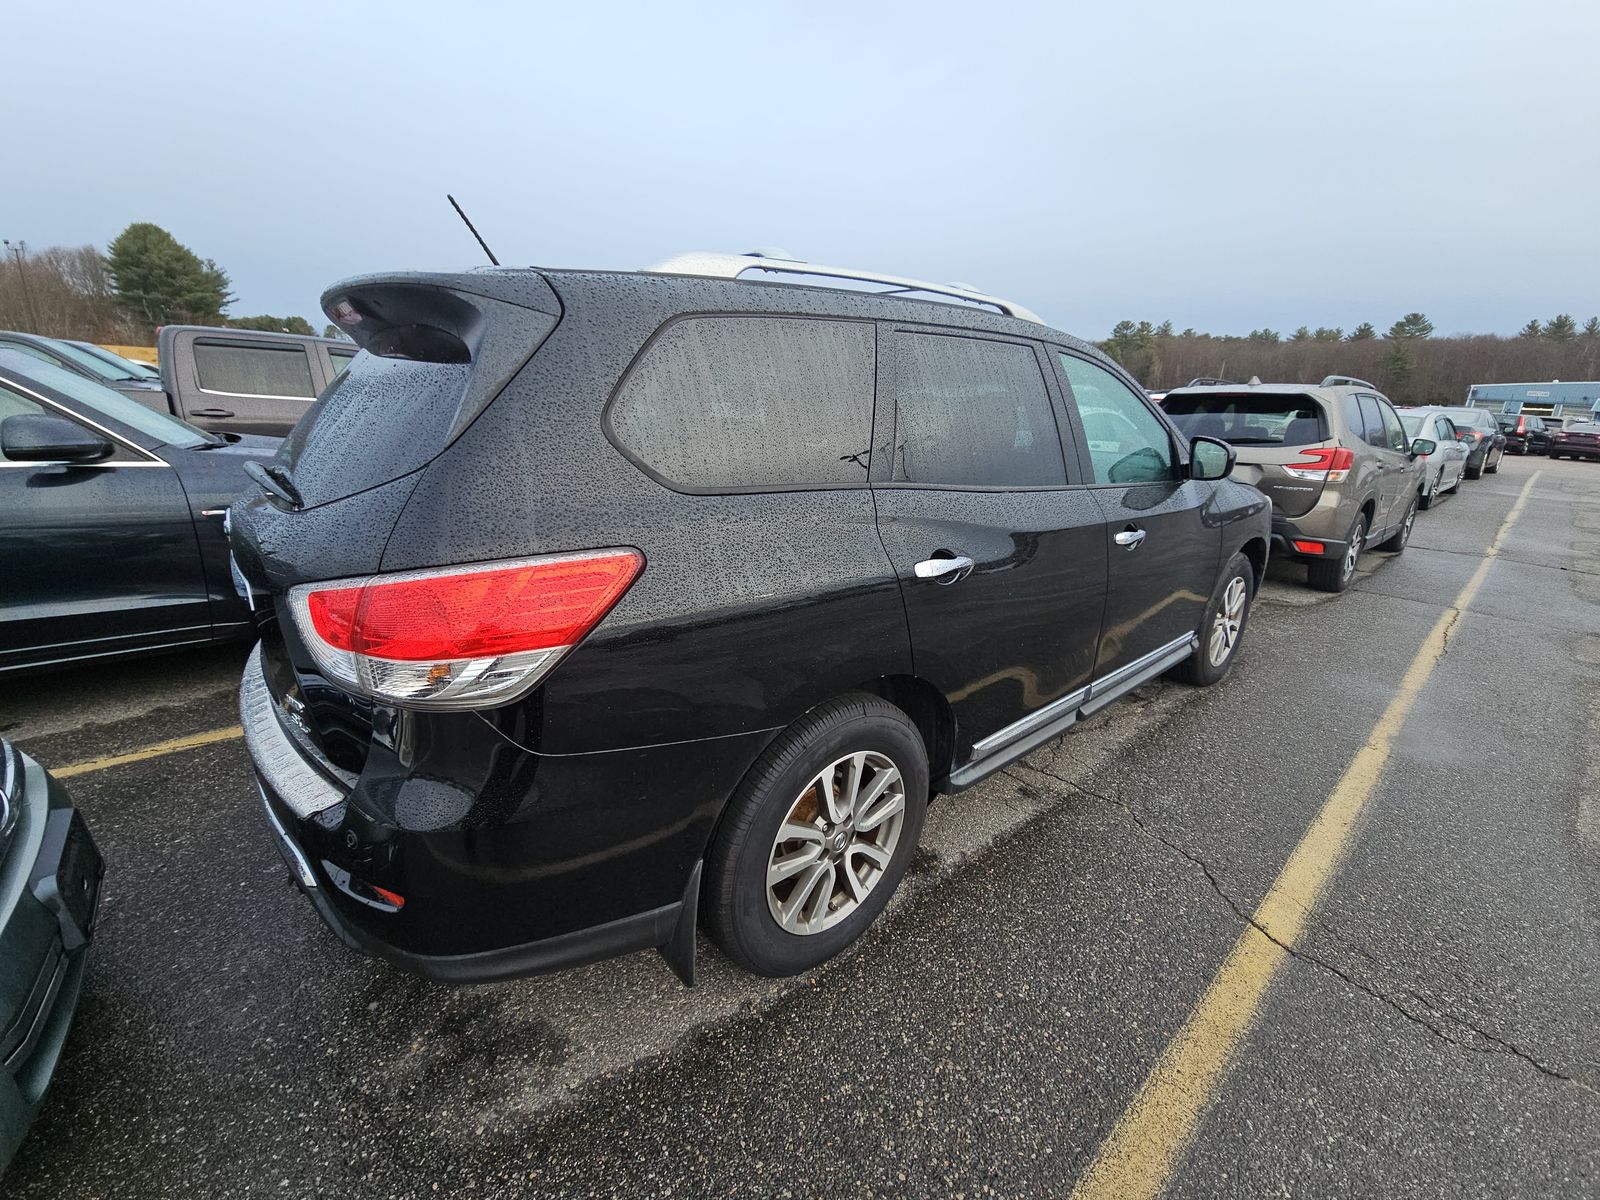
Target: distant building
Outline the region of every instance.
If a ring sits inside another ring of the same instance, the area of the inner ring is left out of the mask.
[[[1555,418],[1600,419],[1600,381],[1477,384],[1469,386],[1467,405],[1507,413],[1521,413]]]

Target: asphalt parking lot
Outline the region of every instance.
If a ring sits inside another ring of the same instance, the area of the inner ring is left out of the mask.
[[[1593,1195],[1600,1187],[1600,742],[1600,467],[1507,457],[1502,468],[1421,517],[1405,555],[1369,554],[1354,590],[1337,598],[1306,590],[1297,567],[1274,566],[1231,680],[1209,692],[1154,684],[984,785],[934,805],[919,862],[889,914],[841,957],[805,978],[776,982],[744,977],[702,941],[702,985],[686,991],[652,953],[534,980],[462,989],[428,984],[346,951],[291,888],[259,817],[232,704],[243,648],[13,682],[0,697],[0,731],[64,775],[109,861],[101,924],[78,1022],[44,1114],[3,1182],[13,1197],[411,1195],[981,1195],[1106,1194],[1125,1169],[1176,1196]],[[1289,938],[1264,917],[1297,862],[1323,874]],[[1360,791],[1336,850],[1305,836],[1330,800]],[[1256,994],[1231,987],[1230,964],[1258,936],[1267,958]],[[1219,1070],[1185,1070],[1178,1046],[1220,1044]]]

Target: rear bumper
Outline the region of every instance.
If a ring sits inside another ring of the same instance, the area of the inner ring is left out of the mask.
[[[648,948],[661,948],[679,977],[690,977],[700,862],[723,804],[767,739],[752,735],[588,754],[542,755],[512,743],[472,714],[442,753],[403,763],[375,741],[361,776],[347,787],[325,775],[290,739],[272,706],[253,703],[249,676],[260,668],[253,657],[241,693],[241,713],[269,826],[295,882],[330,928],[350,947],[440,982],[482,982],[545,972]],[[431,726],[417,744],[447,741]]]
[[[26,809],[11,848],[21,856],[0,870],[0,894],[15,897],[0,915],[0,1171],[10,1160],[44,1098],[62,1052],[79,999],[96,917],[104,863],[80,814],[72,806],[62,786],[26,758],[27,785],[22,795]]]
[[[1342,538],[1330,539],[1306,531],[1292,519],[1283,516],[1275,511],[1273,518],[1271,540],[1271,554],[1275,557],[1280,555],[1307,561],[1326,558],[1335,559],[1342,558],[1348,548],[1348,541]],[[1323,548],[1322,553],[1312,553],[1296,548],[1296,542],[1320,544]]]

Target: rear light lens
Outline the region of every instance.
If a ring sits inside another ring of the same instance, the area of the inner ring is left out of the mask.
[[[1462,432],[1459,436],[1459,440],[1469,445],[1474,445],[1480,436],[1472,432]]]
[[[355,692],[405,707],[437,709],[466,709],[502,704],[525,694],[608,613],[637,577],[645,562],[639,551],[625,548],[393,574],[297,586],[288,593],[296,627],[322,672],[331,680]]]
[[[1312,541],[1297,540],[1292,542],[1294,549],[1299,553],[1311,555],[1321,555],[1325,553],[1325,547],[1323,543]]]
[[[1301,458],[1282,467],[1286,473],[1296,478],[1319,479],[1329,482],[1341,482],[1346,479],[1353,464],[1353,452],[1345,447],[1314,447],[1299,451]]]

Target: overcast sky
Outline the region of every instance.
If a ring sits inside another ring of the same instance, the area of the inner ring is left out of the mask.
[[[302,314],[322,325],[316,298],[336,278],[369,270],[468,267],[482,260],[443,197],[454,191],[504,263],[633,268],[682,250],[781,247],[802,258],[936,280],[962,280],[1015,299],[1068,331],[1101,338],[1124,316],[1232,333],[1260,326],[1387,324],[1410,309],[1426,311],[1440,331],[1512,332],[1533,316],[1600,313],[1600,3],[1595,0],[1273,0],[1267,3],[654,4],[326,3],[109,5],[12,0],[0,25],[5,65],[5,173],[0,234],[38,246],[107,242],[131,221],[154,221],[232,274],[238,313]]]

